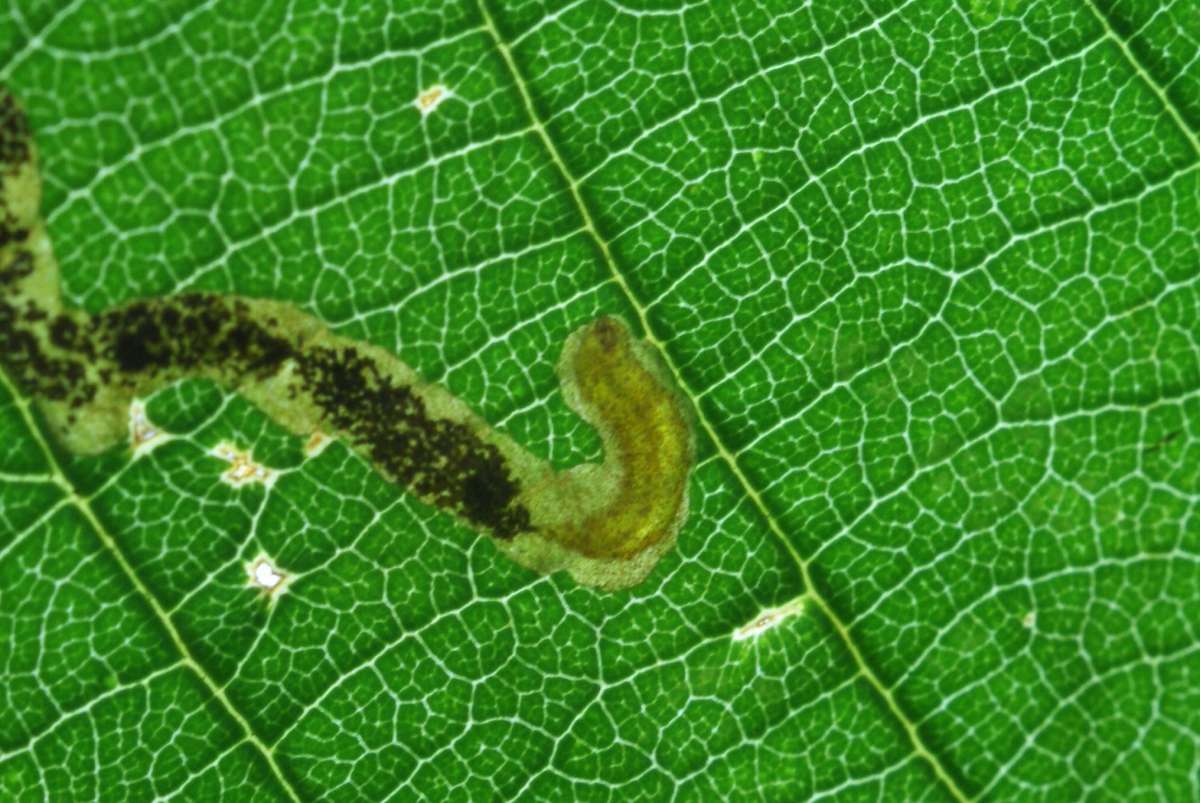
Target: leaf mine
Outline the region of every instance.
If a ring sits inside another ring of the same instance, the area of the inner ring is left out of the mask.
[[[0,88],[0,359],[6,372],[36,401],[49,429],[67,450],[91,455],[145,436],[129,418],[136,400],[184,378],[207,378],[234,389],[318,452],[330,436],[348,444],[383,476],[491,538],[498,548],[523,566],[545,573],[566,570],[580,583],[607,590],[640,583],[673,544],[686,517],[688,476],[694,461],[693,432],[687,408],[654,351],[617,319],[603,316],[568,336],[557,367],[565,400],[602,435],[605,462],[557,470],[490,426],[443,387],[424,381],[409,366],[384,349],[334,334],[319,320],[283,302],[206,292],[136,300],[92,315],[62,304],[56,259],[39,213],[40,189],[36,147],[22,110],[8,92]],[[251,458],[230,446],[237,482],[262,481]]]

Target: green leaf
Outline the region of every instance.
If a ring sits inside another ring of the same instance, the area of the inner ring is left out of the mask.
[[[290,301],[348,335],[391,350],[533,452],[562,466],[598,458],[601,442],[564,404],[552,368],[566,334],[601,314],[618,315],[651,338],[695,408],[700,442],[687,522],[676,548],[641,586],[609,594],[516,567],[487,540],[399,490],[338,442],[315,455],[242,398],[208,382],[187,381],[150,398],[145,415],[168,437],[149,450],[80,458],[58,448],[11,378],[0,379],[0,798],[16,800],[490,800],[1193,800],[1200,797],[1200,53],[1200,13],[1192,0],[932,0],[928,2],[405,2],[370,4],[14,0],[0,16],[0,78],[26,103],[42,155],[46,214],[67,300],[95,312],[134,298],[200,289]],[[211,448],[234,442],[279,474],[274,483],[230,487]],[[251,582],[259,559],[287,580],[272,596]]]

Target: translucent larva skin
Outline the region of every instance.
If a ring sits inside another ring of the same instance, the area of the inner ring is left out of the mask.
[[[130,406],[136,399],[184,378],[204,377],[236,390],[286,428],[305,439],[320,431],[343,440],[384,476],[486,535],[517,562],[543,573],[566,569],[579,583],[617,589],[641,581],[673,543],[687,513],[687,482],[693,460],[693,436],[686,407],[652,350],[616,318],[604,317],[583,326],[567,339],[557,368],[565,399],[602,434],[605,462],[558,471],[494,429],[444,388],[424,381],[393,353],[331,333],[323,322],[283,302],[211,293],[192,293],[139,300],[93,315],[62,305],[56,260],[39,213],[40,189],[36,147],[23,111],[7,91],[0,87],[0,362],[8,375],[37,402],[57,440],[70,451],[92,455],[128,441]]]
[[[606,465],[613,474],[608,480],[616,485],[606,506],[563,524],[554,538],[582,555],[598,558],[627,559],[649,548],[674,528],[684,502],[692,445],[687,417],[677,395],[654,368],[652,352],[633,339],[628,329],[615,318],[603,317],[572,335],[563,356],[564,385],[572,388],[573,406],[599,429],[605,445]],[[585,472],[565,473],[583,485],[574,493],[586,497],[592,495]]]

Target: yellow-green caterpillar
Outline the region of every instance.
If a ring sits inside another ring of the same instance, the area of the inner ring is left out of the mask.
[[[602,317],[571,334],[557,367],[567,403],[600,431],[605,449],[605,462],[558,471],[494,429],[442,387],[421,380],[412,369],[384,349],[336,335],[317,319],[283,302],[209,293],[192,293],[136,301],[93,315],[62,305],[57,264],[39,210],[41,188],[35,146],[25,115],[9,92],[0,87],[0,364],[17,385],[37,402],[49,427],[65,448],[90,455],[127,440],[130,404],[137,398],[185,377],[206,377],[236,390],[292,432],[305,437],[322,430],[341,438],[388,478],[489,536],[518,563],[543,573],[566,569],[579,583],[612,590],[639,583],[672,545],[687,513],[687,483],[695,455],[688,409],[652,349],[615,318]]]

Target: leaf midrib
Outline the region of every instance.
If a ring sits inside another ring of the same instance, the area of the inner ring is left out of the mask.
[[[801,556],[777,519],[767,507],[759,491],[741,469],[734,455],[697,401],[698,396],[686,381],[663,341],[656,337],[649,323],[647,306],[637,297],[625,279],[625,273],[596,224],[590,208],[581,191],[579,178],[572,174],[537,110],[528,85],[497,25],[487,0],[476,0],[487,30],[521,97],[525,112],[549,156],[568,188],[573,202],[588,234],[596,244],[613,279],[636,313],[646,336],[659,352],[678,385],[691,400],[697,421],[769,529],[782,544],[794,561],[807,589],[807,595],[828,619],[854,661],[858,672],[866,679],[907,734],[914,752],[930,764],[936,776],[956,799],[963,801],[970,799],[941,758],[922,738],[915,721],[905,712],[859,647],[849,628],[833,606],[819,591],[811,576],[811,562]],[[1106,14],[1094,0],[1087,0],[1086,5],[1101,26],[1104,38],[1114,44],[1133,71],[1157,99],[1196,154],[1200,159],[1200,134],[1188,126],[1181,113],[1164,90],[1116,32]]]
[[[741,469],[736,459],[700,405],[696,403],[697,395],[686,381],[669,352],[650,326],[646,307],[633,292],[607,241],[600,233],[587,201],[583,197],[579,183],[568,167],[535,107],[529,88],[497,26],[487,0],[477,0],[485,27],[507,68],[534,129],[569,190],[572,200],[588,234],[596,244],[615,282],[636,312],[645,336],[659,352],[677,384],[692,404],[696,420],[736,479],[760,516],[794,561],[805,585],[807,595],[830,623],[854,661],[857,671],[876,692],[907,735],[914,753],[927,761],[935,775],[955,800],[966,802],[970,798],[956,781],[943,761],[923,740],[914,721],[901,707],[874,667],[869,663],[846,624],[830,602],[819,591],[811,576],[810,565],[799,553],[763,500],[761,495]]]
[[[1101,9],[1097,0],[1085,0],[1085,4],[1104,31],[1105,38],[1112,42],[1135,73],[1155,96],[1165,111],[1171,118],[1177,127],[1190,144],[1195,155],[1200,159],[1200,134],[1188,125],[1180,110],[1173,102],[1163,86],[1159,84],[1146,66],[1142,64],[1127,42],[1119,36],[1110,18],[1110,12]]]
[[[91,527],[99,540],[114,558],[128,581],[148,606],[181,657],[183,665],[193,672],[226,713],[242,731],[245,739],[262,757],[280,788],[291,801],[300,803],[301,797],[278,763],[271,748],[259,738],[248,720],[226,695],[224,689],[195,657],[170,617],[169,613],[151,589],[141,579],[118,542],[99,519],[88,500],[82,497],[67,476],[57,455],[47,441],[30,407],[29,401],[12,382],[5,369],[0,366],[0,386],[9,393],[25,427],[50,468],[50,478],[64,493],[67,503],[76,508]]]

